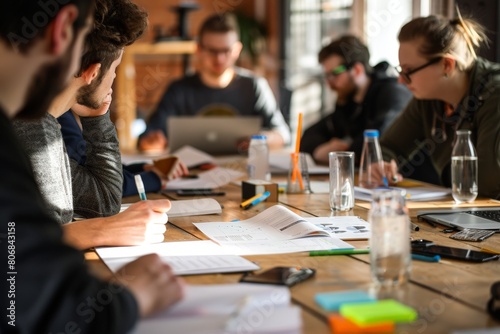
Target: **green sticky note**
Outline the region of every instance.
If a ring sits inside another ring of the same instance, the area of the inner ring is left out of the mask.
[[[364,326],[376,323],[385,322],[410,322],[416,320],[418,316],[417,312],[412,308],[391,299],[388,299],[375,302],[367,303],[347,304],[341,305],[339,311],[341,315],[357,324],[357,325]]]

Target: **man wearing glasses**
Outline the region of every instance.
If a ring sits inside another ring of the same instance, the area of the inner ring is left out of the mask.
[[[325,79],[328,85],[337,95],[335,111],[307,129],[302,137],[301,146],[301,151],[310,153],[317,162],[328,164],[328,153],[332,151],[354,151],[356,155],[356,160],[359,164],[363,142],[363,130],[368,129],[378,129],[381,133],[390,125],[398,113],[404,109],[411,97],[410,92],[402,85],[397,83],[397,75],[387,62],[383,62],[372,68],[369,63],[370,54],[367,47],[357,38],[351,35],[345,35],[321,49],[318,58],[325,72]]]
[[[198,60],[197,73],[185,77],[172,83],[162,98],[156,111],[149,120],[147,130],[139,139],[139,148],[144,151],[164,149],[168,143],[165,134],[168,138],[166,124],[170,116],[218,115],[222,116],[227,115],[262,116],[263,134],[267,135],[267,141],[270,147],[279,148],[289,141],[290,136],[288,127],[278,107],[274,96],[265,78],[258,78],[249,72],[234,66],[242,48],[237,24],[233,14],[216,15],[206,18],[200,29],[196,59]],[[247,143],[241,146],[247,147]]]

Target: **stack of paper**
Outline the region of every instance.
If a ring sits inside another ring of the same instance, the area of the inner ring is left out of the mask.
[[[193,223],[196,227],[212,240],[216,242],[230,253],[241,255],[270,254],[287,253],[316,250],[339,249],[353,249],[353,246],[330,234],[322,228],[313,224],[284,207],[280,205],[275,205],[249,219],[237,222]]]
[[[297,334],[301,332],[302,322],[300,310],[297,306],[290,305],[290,294],[288,288],[261,284],[249,284],[242,283],[238,284],[187,286],[186,295],[184,299],[165,312],[159,314],[152,318],[145,319],[139,322],[136,333],[161,334],[165,333],[214,334],[248,333],[263,334]]]
[[[418,201],[422,201],[431,200],[444,197],[451,193],[451,189],[447,188],[439,187],[416,187],[402,188],[396,187],[368,189],[355,186],[355,198],[359,200],[371,201],[373,192],[379,189],[385,189],[400,190],[406,194],[406,200]]]
[[[221,187],[226,185],[233,181],[245,176],[244,173],[236,170],[225,168],[217,167],[198,174],[198,178],[192,179],[186,179],[180,178],[167,182],[167,190],[192,189],[212,189]]]
[[[199,199],[185,200],[181,200],[171,201],[171,209],[167,213],[168,217],[179,217],[200,215],[215,214],[221,214],[222,210],[221,206],[215,199],[211,198],[197,198]],[[122,204],[120,212],[125,210],[132,204]]]
[[[104,247],[96,248],[97,253],[110,270],[114,272],[126,264],[143,255],[154,253],[158,254],[164,262],[168,263],[172,267],[175,274],[180,275],[251,271],[260,269],[257,265],[239,256],[230,254],[214,243],[206,240],[207,241],[196,241],[168,242],[150,245],[122,247]]]

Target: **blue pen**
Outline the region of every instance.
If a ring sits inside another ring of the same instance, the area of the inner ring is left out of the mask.
[[[244,206],[243,207],[244,210],[246,210],[256,205],[265,200],[270,196],[270,192],[268,191],[266,191],[259,197],[255,199],[248,204]]]
[[[385,187],[389,187],[389,185],[388,180],[386,176],[383,176],[383,183]]]
[[[440,257],[439,255],[429,256],[417,254],[412,254],[412,259],[426,262],[438,262],[440,261]]]
[[[134,176],[135,182],[138,190],[139,196],[141,200],[147,200],[145,189],[142,180],[141,176],[138,174]]]

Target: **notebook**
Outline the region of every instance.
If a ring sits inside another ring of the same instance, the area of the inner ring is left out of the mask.
[[[494,230],[500,231],[500,207],[491,207],[487,208],[468,208],[456,209],[434,210],[417,211],[417,217],[422,219],[458,229],[461,230],[467,228],[471,229]]]
[[[208,116],[204,117],[196,116],[172,116],[167,120],[168,134],[168,140],[170,151],[174,151],[185,145],[189,145],[207,153],[212,155],[233,154],[239,153],[237,147],[237,141],[242,138],[249,137],[260,132],[262,119],[261,117],[245,116],[231,117],[233,116]]]

